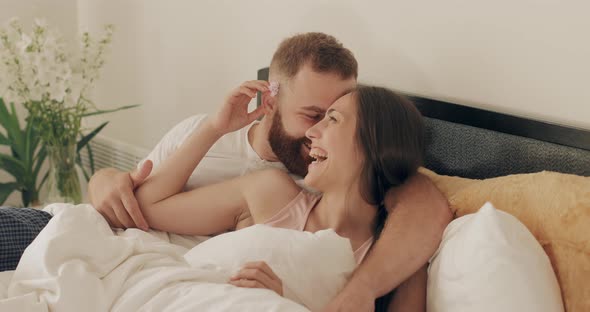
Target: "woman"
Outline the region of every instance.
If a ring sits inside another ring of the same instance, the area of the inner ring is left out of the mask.
[[[189,137],[137,190],[136,196],[148,222],[153,228],[182,234],[211,235],[247,227],[254,224],[264,224],[313,232],[329,228],[350,240],[358,263],[362,260],[383,226],[387,215],[383,202],[385,193],[390,187],[400,185],[417,170],[422,158],[424,128],[420,114],[410,102],[384,88],[361,86],[334,102],[321,121],[307,131],[306,135],[311,141],[309,155],[315,159],[309,166],[304,183],[323,194],[310,193],[298,186],[287,173],[279,170],[263,170],[216,184],[204,186],[184,193],[182,188],[190,175],[211,146],[223,135],[246,126],[264,113],[275,109],[271,107],[260,107],[252,113],[247,112],[248,104],[258,91],[269,92],[269,83],[262,81],[251,81],[245,83],[230,95],[218,113],[210,118]],[[231,281],[235,286],[269,288],[282,295],[282,282],[265,263],[254,263],[246,266]]]

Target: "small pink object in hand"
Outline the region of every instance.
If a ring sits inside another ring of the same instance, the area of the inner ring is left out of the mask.
[[[279,90],[279,83],[276,81],[270,81],[269,89],[271,93],[270,95],[273,97],[274,97],[278,94]]]

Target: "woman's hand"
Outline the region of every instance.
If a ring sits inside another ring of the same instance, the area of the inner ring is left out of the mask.
[[[249,288],[264,288],[272,290],[282,296],[283,296],[283,286],[281,280],[263,260],[258,262],[252,262],[246,263],[244,267],[233,276],[230,279],[229,283],[235,286]]]
[[[252,81],[247,81],[237,88],[232,91],[228,96],[219,111],[213,115],[210,121],[211,126],[217,131],[222,134],[228,133],[238,130],[251,123],[264,114],[263,106],[258,107],[253,111],[248,114],[248,104],[250,103],[251,99],[256,97],[257,91],[264,93],[269,91],[269,84],[267,81],[257,80]]]

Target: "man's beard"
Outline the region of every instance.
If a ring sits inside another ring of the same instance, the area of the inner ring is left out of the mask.
[[[307,174],[308,166],[313,160],[303,149],[305,142],[309,147],[310,141],[305,137],[299,138],[295,138],[287,134],[283,126],[280,112],[278,110],[273,118],[272,124],[269,133],[269,142],[272,150],[277,157],[285,166],[290,172],[303,177]]]

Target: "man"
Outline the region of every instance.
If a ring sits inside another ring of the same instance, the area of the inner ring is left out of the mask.
[[[357,77],[357,63],[352,53],[333,37],[322,33],[306,33],[289,38],[282,42],[273,57],[270,68],[269,81],[288,81],[281,84],[278,111],[272,119],[265,117],[258,123],[227,135],[214,145],[194,172],[184,189],[191,189],[200,185],[216,182],[243,174],[248,171],[271,166],[286,168],[297,179],[305,175],[310,161],[308,141],[304,132],[324,117],[325,110],[337,99],[355,86]],[[438,247],[444,228],[452,218],[446,200],[426,177],[418,174],[402,187],[388,193],[386,205],[390,214],[387,224],[371,253],[359,267],[345,288],[326,308],[330,311],[372,311],[374,300],[397,288],[397,293],[390,307],[403,306],[414,306],[418,310],[423,310],[425,292],[422,298],[415,298],[415,292],[407,291],[413,287],[425,288],[425,263]],[[89,195],[92,203],[115,227],[136,227],[147,229],[148,225],[132,192],[151,172],[151,165],[148,161],[131,173],[121,172],[111,168],[98,171],[89,182]],[[172,153],[206,116],[198,115],[185,120],[168,132],[147,158],[156,166]],[[407,303],[415,299],[417,304]]]

